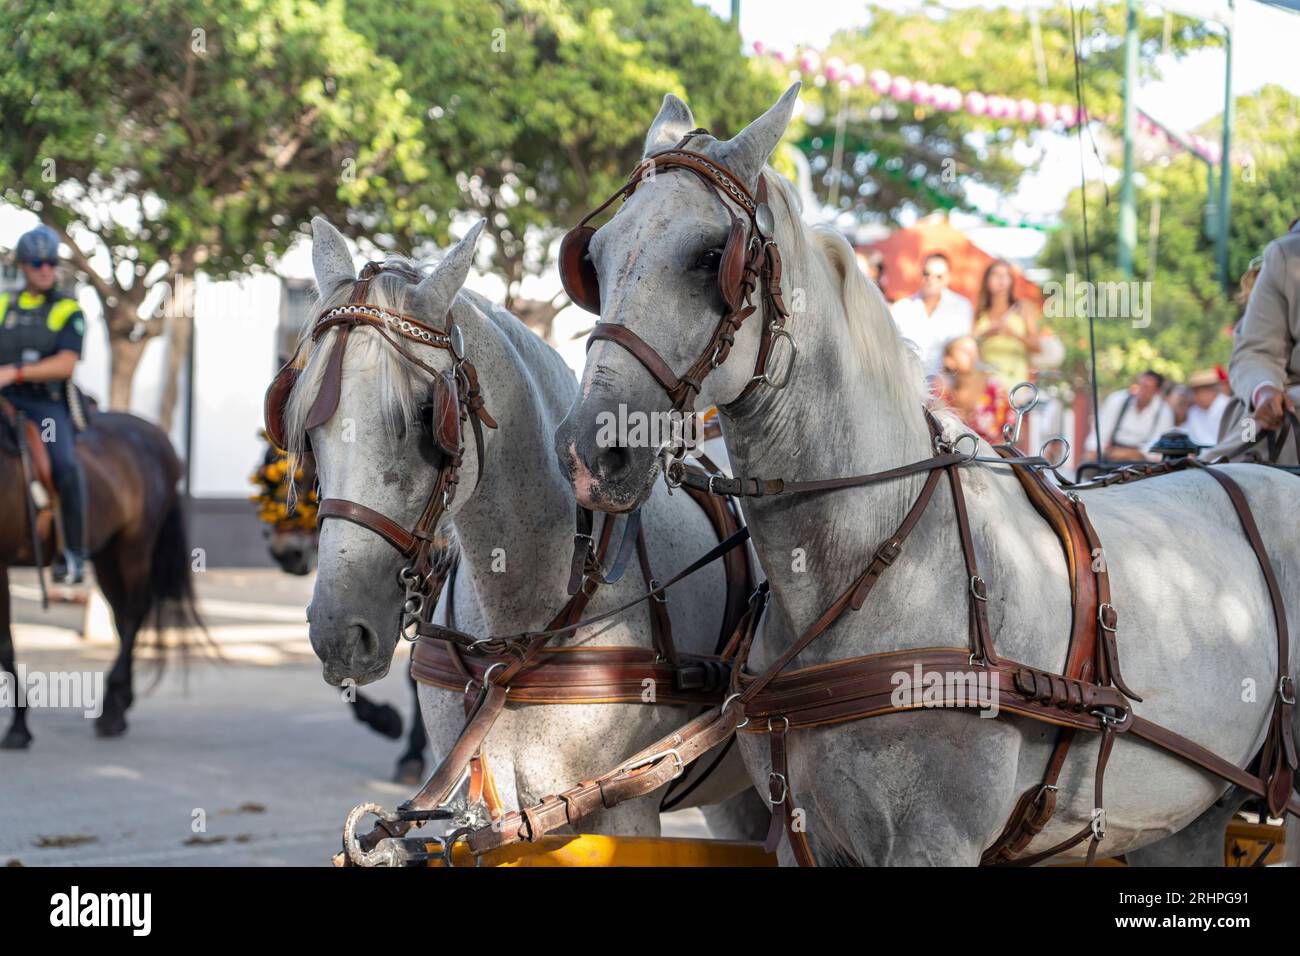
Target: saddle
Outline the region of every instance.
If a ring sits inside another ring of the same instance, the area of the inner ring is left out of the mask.
[[[9,428],[15,444],[15,452],[20,449],[26,453],[27,459],[26,466],[32,471],[27,477],[32,483],[40,486],[44,491],[45,504],[38,504],[38,510],[43,511],[51,506],[56,494],[50,457],[45,444],[41,439],[40,429],[34,421],[23,417],[23,433],[20,437],[17,433],[19,414],[16,408],[6,400],[0,397],[0,412]],[[29,486],[29,494],[33,490]]]

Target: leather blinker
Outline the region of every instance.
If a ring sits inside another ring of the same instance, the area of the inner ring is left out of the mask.
[[[564,290],[571,300],[582,309],[598,315],[601,311],[599,283],[594,266],[588,258],[588,247],[596,229],[584,224],[571,229],[563,238],[559,253],[559,270]]]
[[[276,375],[264,394],[264,428],[269,439],[279,450],[287,450],[287,436],[284,424],[284,417],[288,399],[300,375],[300,370],[287,363]]]
[[[741,280],[743,276],[746,256],[745,226],[741,219],[733,218],[718,274],[719,289],[724,301],[732,312],[738,311],[742,305],[742,297]]]
[[[433,378],[430,429],[435,445],[447,456],[457,456],[461,450],[460,409],[456,382],[452,374],[439,374]]]

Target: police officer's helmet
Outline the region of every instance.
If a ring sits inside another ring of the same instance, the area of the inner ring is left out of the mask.
[[[22,263],[46,261],[57,261],[59,257],[59,237],[49,226],[40,225],[21,236],[15,249],[16,259]]]

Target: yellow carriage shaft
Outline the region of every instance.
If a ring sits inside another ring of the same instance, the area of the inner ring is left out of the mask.
[[[583,834],[579,835],[546,835],[535,843],[518,844],[493,850],[483,856],[479,865],[509,867],[768,867],[777,865],[775,856],[764,852],[761,843],[705,839],[626,837]],[[475,860],[465,843],[458,843],[453,850],[453,863],[458,866],[475,866]],[[431,841],[426,849],[437,853],[437,844]],[[441,861],[434,861],[431,866],[442,866]]]

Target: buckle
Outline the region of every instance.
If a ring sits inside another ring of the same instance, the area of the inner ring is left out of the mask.
[[[655,763],[665,757],[672,757],[676,764],[676,770],[672,779],[676,779],[684,773],[685,764],[678,750],[674,748],[653,754],[636,761],[624,764],[619,769],[622,773]]]
[[[1090,826],[1094,838],[1098,843],[1105,837],[1105,808],[1097,807],[1092,810],[1092,816]]]
[[[773,781],[779,780],[781,784],[781,793],[779,798],[769,798],[770,802],[773,807],[778,806],[784,803],[788,796],[789,790],[788,783],[785,775],[773,771],[769,773],[769,791]]]
[[[1283,704],[1290,705],[1295,705],[1296,701],[1293,679],[1288,675],[1284,675],[1279,679],[1278,694]],[[1291,688],[1289,697],[1287,691],[1288,684]]]
[[[878,547],[875,553],[875,557],[882,561],[886,566],[891,565],[901,552],[902,543],[896,538],[891,538]]]
[[[1110,603],[1102,603],[1098,609],[1098,622],[1102,629],[1112,633],[1116,632],[1117,618],[1117,613],[1115,608]]]
[[[970,591],[973,597],[978,600],[987,602],[987,589],[985,581],[980,576],[976,575],[971,577],[970,584]]]

